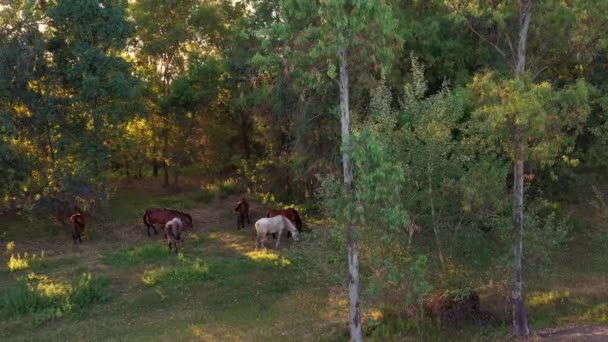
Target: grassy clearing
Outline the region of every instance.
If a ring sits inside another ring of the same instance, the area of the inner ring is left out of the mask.
[[[73,246],[67,235],[55,243],[66,245],[50,246],[55,251],[44,258],[44,266],[32,266],[31,261],[26,269],[10,272],[8,267],[0,269],[0,292],[6,293],[0,321],[0,340],[168,340],[257,340],[261,341],[290,340],[329,340],[344,332],[344,302],[334,300],[328,289],[340,285],[343,277],[337,277],[329,268],[317,267],[332,259],[333,252],[323,241],[311,242],[325,236],[325,229],[317,229],[305,236],[299,245],[285,240],[278,251],[271,248],[266,252],[254,252],[254,234],[251,224],[244,230],[235,230],[232,204],[238,198],[229,194],[235,191],[229,183],[221,190],[214,190],[213,200],[205,204],[196,200],[192,212],[196,222],[214,222],[204,227],[211,231],[196,230],[188,234],[179,255],[171,254],[159,236],[147,237],[143,230],[125,229],[138,220],[142,208],[163,203],[158,196],[139,196],[137,190],[125,193],[125,197],[113,199],[110,210],[118,214],[92,230],[104,231],[103,237],[96,232],[80,246]],[[39,247],[38,243],[30,244],[28,240],[16,237],[12,251],[15,255]],[[87,272],[93,274],[90,290],[79,282],[80,276]],[[51,295],[38,287],[40,282],[58,294]],[[176,198],[195,195],[179,194],[170,196]],[[9,262],[10,254],[5,254],[4,266]],[[28,279],[28,274],[43,278],[36,278]]]
[[[24,247],[32,235],[15,236],[16,243],[6,249],[0,273],[0,340],[168,340],[337,341],[348,339],[345,321],[347,312],[343,270],[346,256],[342,232],[328,228],[328,222],[306,219],[308,230],[299,243],[283,242],[279,250],[270,247],[267,252],[253,252],[254,234],[251,224],[244,230],[235,230],[232,206],[237,197],[220,198],[235,191],[229,183],[222,191],[219,184],[194,192],[165,196],[158,194],[145,196],[142,190],[126,190],[113,200],[108,211],[117,214],[93,229],[94,233],[80,246],[73,246],[68,235],[45,245],[55,251],[42,257],[43,246],[33,243],[29,249]],[[481,254],[490,258],[492,252],[475,233],[471,233],[470,245],[461,258],[442,271],[434,258],[433,237],[422,235],[415,240],[416,252],[430,256],[429,274],[442,276],[449,286],[472,286],[480,291],[483,307],[496,315],[497,320],[489,325],[467,324],[455,329],[441,328],[432,320],[425,320],[418,325],[375,305],[373,299],[365,296],[363,305],[365,335],[368,340],[381,341],[411,338],[427,341],[497,341],[509,339],[509,315],[504,310],[507,285],[501,272],[488,266],[487,261],[473,259]],[[581,224],[563,252],[555,257],[558,266],[538,275],[526,274],[531,328],[535,329],[567,323],[584,322],[608,323],[608,285],[603,285],[607,267],[605,243],[589,238],[596,235],[586,232],[592,224]],[[166,204],[191,206],[194,219],[204,227],[188,234],[179,255],[170,253],[160,236],[147,237],[142,229],[129,229],[147,206],[162,206]],[[255,212],[263,213],[268,206],[253,202]],[[372,272],[365,269],[365,259],[362,254],[363,272]],[[39,237],[46,236],[43,228]]]

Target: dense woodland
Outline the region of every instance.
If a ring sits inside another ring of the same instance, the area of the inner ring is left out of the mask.
[[[466,293],[480,284],[457,271],[466,265],[508,282],[510,319],[515,336],[529,335],[525,298],[526,275],[539,280],[556,264],[555,255],[571,237],[575,226],[567,206],[583,202],[607,214],[602,192],[608,162],[608,0],[315,0],[0,0],[0,213],[52,220],[77,207],[86,212],[99,212],[114,195],[115,183],[148,178],[168,189],[192,190],[192,178],[211,183],[230,179],[240,184],[250,198],[270,198],[277,203],[300,203],[309,216],[320,215],[332,220],[341,258],[331,266],[339,273],[349,268],[350,333],[353,340],[361,340],[361,308],[381,303],[413,308],[408,319],[421,318],[423,303],[436,288]]]

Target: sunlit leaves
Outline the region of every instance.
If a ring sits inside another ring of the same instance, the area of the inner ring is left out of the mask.
[[[589,86],[582,80],[567,86],[560,90],[555,90],[549,82],[535,83],[528,77],[522,77],[515,79],[502,79],[494,73],[489,72],[475,77],[469,88],[471,92],[473,101],[477,106],[475,113],[476,117],[486,128],[486,134],[496,135],[496,140],[508,153],[512,153],[510,142],[515,124],[524,128],[526,148],[529,158],[544,164],[552,164],[561,151],[567,151],[573,147],[575,137],[580,133],[590,110],[588,101],[589,95]]]

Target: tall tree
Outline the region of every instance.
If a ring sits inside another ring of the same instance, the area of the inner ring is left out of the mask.
[[[393,50],[397,47],[394,43],[398,41],[397,22],[394,17],[392,8],[387,1],[365,0],[332,0],[313,2],[301,0],[285,0],[283,4],[283,11],[278,12],[281,19],[272,27],[282,46],[278,50],[287,73],[291,70],[291,64],[308,71],[301,74],[301,79],[311,88],[319,87],[319,83],[323,83],[321,70],[326,70],[327,75],[336,80],[339,90],[339,100],[343,186],[347,203],[346,207],[345,224],[347,240],[348,266],[349,323],[351,341],[361,341],[362,335],[359,302],[360,287],[359,274],[358,236],[355,215],[357,206],[354,185],[354,167],[350,150],[351,138],[351,75],[367,77],[374,73],[374,67],[380,69],[382,62],[386,65],[390,64]]]

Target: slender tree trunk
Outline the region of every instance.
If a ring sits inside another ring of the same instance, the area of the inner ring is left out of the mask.
[[[351,341],[362,341],[362,332],[360,319],[359,302],[360,285],[359,276],[358,245],[357,228],[355,224],[351,222],[346,222],[348,259],[348,282],[349,304],[349,325]],[[350,122],[349,99],[349,85],[348,68],[347,49],[343,47],[339,50],[340,66],[340,104],[341,116],[342,156],[345,191],[350,195],[354,191],[353,162],[348,150],[350,142]]]
[[[522,267],[524,217],[523,212],[523,186],[524,152],[522,136],[522,129],[519,127],[515,127],[514,144],[514,172],[513,195],[513,235],[514,239],[513,248],[514,265],[513,276],[512,301],[513,323],[513,331],[514,335],[519,337],[528,336],[529,332],[525,300],[525,296],[523,288]]]
[[[529,329],[528,324],[522,273],[523,241],[524,218],[523,209],[523,187],[524,155],[524,127],[521,127],[514,118],[513,126],[514,175],[513,188],[513,251],[514,263],[512,296],[513,334],[518,337],[524,337],[529,335]],[[526,62],[526,49],[530,19],[530,10],[533,0],[520,0],[520,23],[516,62],[514,66],[514,72],[515,78],[518,78],[525,68]]]
[[[51,130],[50,123],[47,115],[46,122],[46,132],[48,148],[50,158],[51,162],[51,165],[54,169],[55,163],[55,158],[54,147],[52,139],[52,134]]]
[[[162,155],[163,159],[162,163],[163,173],[163,187],[165,187],[169,186],[169,169],[167,161],[168,155],[168,140],[169,130],[166,126],[163,130],[163,151]]]
[[[435,211],[433,195],[432,176],[432,168],[429,161],[427,162],[427,170],[429,189],[428,189],[430,200],[433,229],[436,241],[438,256],[441,263],[442,267],[445,267],[445,262],[441,246],[439,233],[437,223]]]

